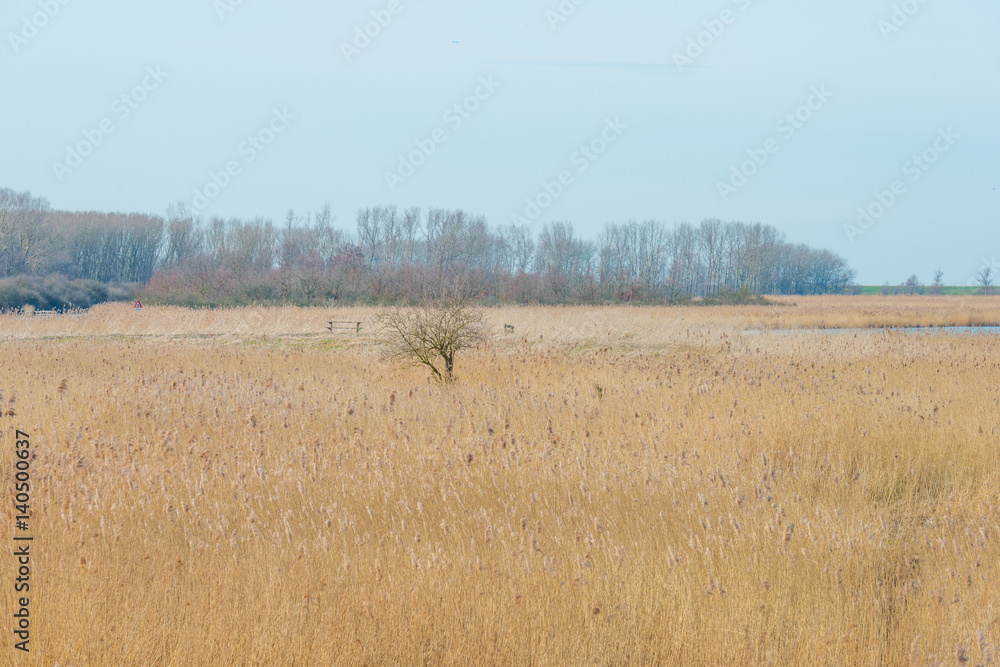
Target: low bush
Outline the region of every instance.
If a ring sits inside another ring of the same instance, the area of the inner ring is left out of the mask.
[[[136,294],[133,287],[125,285],[110,285],[91,280],[81,279],[72,280],[59,275],[38,276],[19,276],[0,279],[0,310],[18,310],[30,305],[39,310],[66,310],[78,308],[88,308],[101,302],[130,300]]]

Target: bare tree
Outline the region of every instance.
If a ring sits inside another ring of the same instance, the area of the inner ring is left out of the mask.
[[[400,224],[401,231],[402,251],[400,258],[400,263],[405,266],[411,265],[415,262],[418,239],[421,229],[421,209],[418,207],[412,207],[407,209],[403,212]]]
[[[168,267],[180,264],[199,250],[201,243],[201,231],[197,228],[195,218],[182,200],[176,204],[169,205],[167,209],[165,249],[163,259],[163,265]]]
[[[697,231],[698,235],[698,246],[704,274],[704,283],[701,291],[706,296],[715,296],[719,290],[719,278],[723,261],[723,242],[724,226],[721,220],[715,218],[702,221]]]
[[[427,261],[428,265],[440,271],[454,263],[461,263],[465,259],[465,251],[467,231],[469,216],[461,209],[454,210],[436,209],[430,209],[427,214],[424,232],[427,250]]]
[[[448,298],[415,308],[396,307],[385,309],[378,315],[379,335],[382,348],[388,357],[427,366],[439,381],[452,381],[456,354],[461,351],[485,341],[486,335],[482,311],[461,298]]]
[[[531,230],[526,226],[512,224],[503,230],[510,250],[510,273],[527,273],[531,268],[531,264],[536,250],[535,243]]]
[[[693,226],[688,223],[682,223],[674,227],[670,243],[670,273],[671,293],[686,296],[694,296],[696,287],[696,279],[699,272],[697,264],[697,233]]]
[[[941,268],[939,267],[934,274],[934,280],[932,285],[931,290],[933,294],[943,294],[943,276],[944,274]]]
[[[284,228],[278,233],[277,262],[279,268],[287,270],[298,264],[303,256],[318,245],[318,240],[314,231],[308,224],[308,217],[304,218],[295,214],[294,210],[289,210],[286,216]]]
[[[370,207],[360,207],[357,214],[357,235],[359,242],[365,253],[365,260],[369,268],[374,266],[381,250],[382,242],[381,215]]]
[[[992,291],[991,287],[993,283],[992,274],[992,267],[983,267],[977,275],[976,279],[979,284],[983,294],[988,294]]]
[[[595,277],[594,262],[597,247],[591,242],[575,237],[572,223],[556,221],[544,226],[539,237],[535,261],[537,270],[543,278],[548,292],[545,296],[549,299],[564,303],[578,297],[587,290],[588,284]]]
[[[912,274],[902,285],[906,293],[912,295],[916,293],[923,293],[923,286],[916,274]]]
[[[42,198],[33,198],[29,192],[16,192],[7,188],[0,188],[0,275],[15,275],[19,273],[30,273],[39,257],[40,247],[44,239],[42,232],[42,224],[49,210],[49,202]]]

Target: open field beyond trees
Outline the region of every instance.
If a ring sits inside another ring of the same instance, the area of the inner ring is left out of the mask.
[[[368,332],[325,332],[326,320],[373,322],[374,309],[270,308],[195,310],[100,305],[81,317],[0,316],[4,515],[0,538],[13,545],[14,429],[32,434],[32,665],[414,664],[753,664],[868,665],[985,663],[1000,652],[1000,335],[914,334],[867,327],[1000,324],[1000,297],[783,297],[779,306],[652,308],[606,307],[504,308],[486,311],[496,338],[459,356],[454,383],[433,383],[425,370],[383,360]],[[0,585],[4,617],[10,620],[16,595],[9,580]],[[814,331],[830,327],[863,328],[848,334]]]

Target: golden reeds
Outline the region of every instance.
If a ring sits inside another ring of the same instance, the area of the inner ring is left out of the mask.
[[[1000,630],[996,593],[1000,585],[1000,337],[870,331],[846,334],[770,332],[776,328],[813,328],[818,317],[847,324],[880,317],[826,298],[778,309],[512,309],[494,313],[501,332],[493,342],[458,358],[455,383],[442,387],[420,370],[387,363],[365,338],[320,333],[327,312],[315,309],[129,312],[110,307],[79,318],[0,319],[0,381],[7,443],[0,452],[6,498],[12,490],[14,427],[32,434],[33,529],[37,542],[33,658],[40,664],[907,664],[993,661]],[[12,544],[13,507],[7,502],[0,538]],[[2,585],[3,610],[13,609],[13,586]],[[941,322],[967,316],[936,304]],[[986,300],[976,316],[989,317],[997,301]]]

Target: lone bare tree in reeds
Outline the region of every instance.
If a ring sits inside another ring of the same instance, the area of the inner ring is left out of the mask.
[[[383,350],[389,357],[427,366],[438,380],[445,382],[452,381],[456,354],[461,350],[478,345],[486,340],[486,334],[482,311],[464,297],[447,297],[413,308],[397,306],[385,309],[378,314],[380,342]]]

